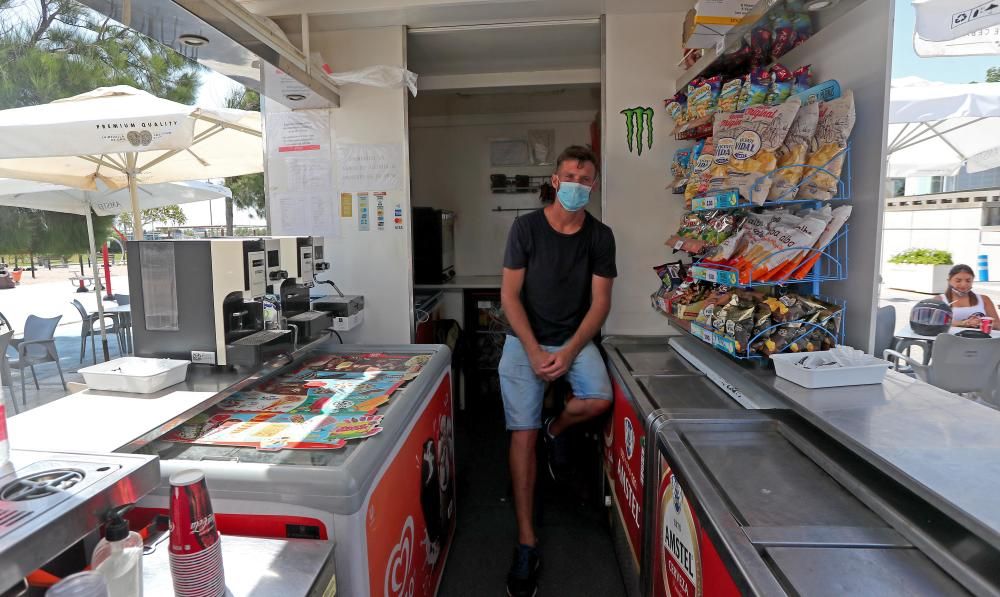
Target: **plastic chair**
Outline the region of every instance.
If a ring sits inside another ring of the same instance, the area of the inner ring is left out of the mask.
[[[117,312],[115,314],[120,331],[119,338],[125,341],[126,352],[132,353],[131,338],[131,314],[126,312]],[[129,295],[125,294],[114,294],[114,300],[119,306],[130,305],[130,300]]]
[[[11,403],[14,409],[14,413],[17,414],[16,401],[13,386],[11,373],[6,352],[14,333],[11,329],[8,331],[0,334],[0,386],[4,386],[8,388],[11,398]]]
[[[89,337],[91,341],[92,353],[94,364],[97,364],[97,358],[95,336],[100,336],[100,329],[99,325],[100,317],[98,313],[88,313],[85,307],[78,300],[74,299],[72,303],[81,316],[81,334],[80,363],[83,363],[85,357],[86,339]],[[120,356],[123,356],[121,332],[117,323],[117,318],[110,314],[105,314],[105,319],[110,320],[110,324],[105,323],[105,329],[107,333],[114,333],[118,338],[119,344],[118,348]]]
[[[17,360],[8,361],[8,366],[20,372],[22,396],[22,403],[26,408],[25,374],[23,369],[30,368],[36,388],[40,390],[34,366],[51,362],[55,363],[64,389],[66,389],[66,383],[62,372],[54,337],[57,326],[62,316],[51,318],[41,318],[30,314],[25,323],[23,339],[11,339],[11,345],[17,350],[18,356]]]
[[[0,333],[4,333],[6,331],[14,331],[11,325],[5,316],[0,311]]]
[[[129,295],[125,294],[113,294],[114,300],[118,305],[126,305],[130,304],[129,301]]]
[[[956,393],[973,393],[996,406],[1000,406],[1000,391],[997,387],[1000,364],[1000,338],[965,338],[950,334],[940,334],[935,341],[932,350],[930,365],[925,365],[899,352],[892,350],[885,350],[884,355],[887,360],[901,360],[909,364],[918,378],[937,387]]]
[[[896,319],[896,311],[894,306],[890,305],[877,309],[876,317],[873,355],[881,355],[887,350],[893,348]]]

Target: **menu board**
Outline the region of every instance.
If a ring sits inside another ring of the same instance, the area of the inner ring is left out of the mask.
[[[382,415],[377,414],[379,408],[389,402],[394,393],[419,374],[432,355],[399,355],[370,353],[345,355],[327,355],[309,359],[299,369],[263,382],[255,388],[235,393],[205,412],[197,415],[163,437],[169,442],[249,447],[261,450],[303,449],[338,449],[344,447],[347,441],[371,437],[381,432]]]

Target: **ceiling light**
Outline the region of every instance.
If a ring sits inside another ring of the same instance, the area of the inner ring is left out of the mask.
[[[209,43],[209,39],[200,35],[190,34],[185,34],[178,36],[177,41],[186,46],[191,47],[199,47],[207,45]]]
[[[286,94],[285,98],[291,101],[299,101],[303,100],[307,97],[306,96],[302,94]]]
[[[838,3],[839,0],[814,0],[806,3],[806,10],[815,12],[816,11],[820,11],[829,8]]]

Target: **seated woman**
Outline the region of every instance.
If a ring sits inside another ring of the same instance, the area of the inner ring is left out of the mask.
[[[949,271],[948,280],[949,289],[940,298],[952,306],[953,314],[953,325],[957,327],[980,328],[981,317],[992,317],[995,323],[999,323],[996,307],[988,296],[975,294],[972,290],[974,275],[972,268],[964,264],[957,264]]]

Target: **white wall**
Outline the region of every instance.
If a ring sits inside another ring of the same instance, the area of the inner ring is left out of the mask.
[[[553,166],[490,167],[490,140],[500,138],[525,138],[531,129],[552,129],[555,133],[555,152],[571,144],[588,144],[590,140],[590,124],[599,110],[599,100],[595,92],[583,90],[567,98],[562,94],[543,96],[527,93],[500,93],[482,96],[418,97],[412,102],[410,119],[411,193],[413,205],[452,210],[456,213],[455,231],[456,275],[500,275],[507,233],[515,217],[515,212],[493,212],[495,207],[535,209],[540,205],[537,194],[493,194],[489,188],[489,175],[495,173],[537,175],[551,175]],[[600,218],[600,193],[595,191],[589,211]],[[560,105],[560,97],[567,110],[553,110]]]
[[[334,280],[345,293],[365,295],[365,323],[355,330],[342,335],[347,343],[408,343],[412,341],[413,325],[411,248],[409,218],[409,174],[407,150],[407,102],[404,90],[348,85],[341,88],[341,107],[330,110],[332,143],[400,144],[403,151],[403,173],[400,189],[389,192],[386,202],[388,224],[383,232],[376,231],[373,200],[370,232],[358,232],[356,199],[352,219],[341,219],[339,236],[326,235],[326,258],[332,269],[324,276]],[[373,65],[406,65],[405,30],[402,26],[377,28],[315,33],[310,37],[312,51],[320,53],[335,72],[347,71]],[[406,216],[404,231],[393,230],[392,211],[397,202]],[[339,190],[335,186],[329,190],[330,199],[339,213]],[[269,207],[273,215],[280,207],[273,204],[274,184],[269,180]],[[296,233],[284,229],[284,235]]]
[[[673,333],[665,318],[651,309],[649,296],[660,286],[652,267],[676,259],[664,245],[666,239],[677,226],[683,212],[683,199],[666,190],[671,156],[680,145],[671,138],[669,118],[663,109],[663,99],[674,94],[672,78],[664,74],[666,63],[679,54],[681,27],[685,13],[607,15],[605,23],[605,92],[602,149],[604,176],[604,220],[615,232],[619,278],[615,281],[612,309],[605,327],[605,334],[629,334],[648,335]],[[626,128],[621,109],[651,106],[654,110],[654,145],[640,156],[626,147]]]

